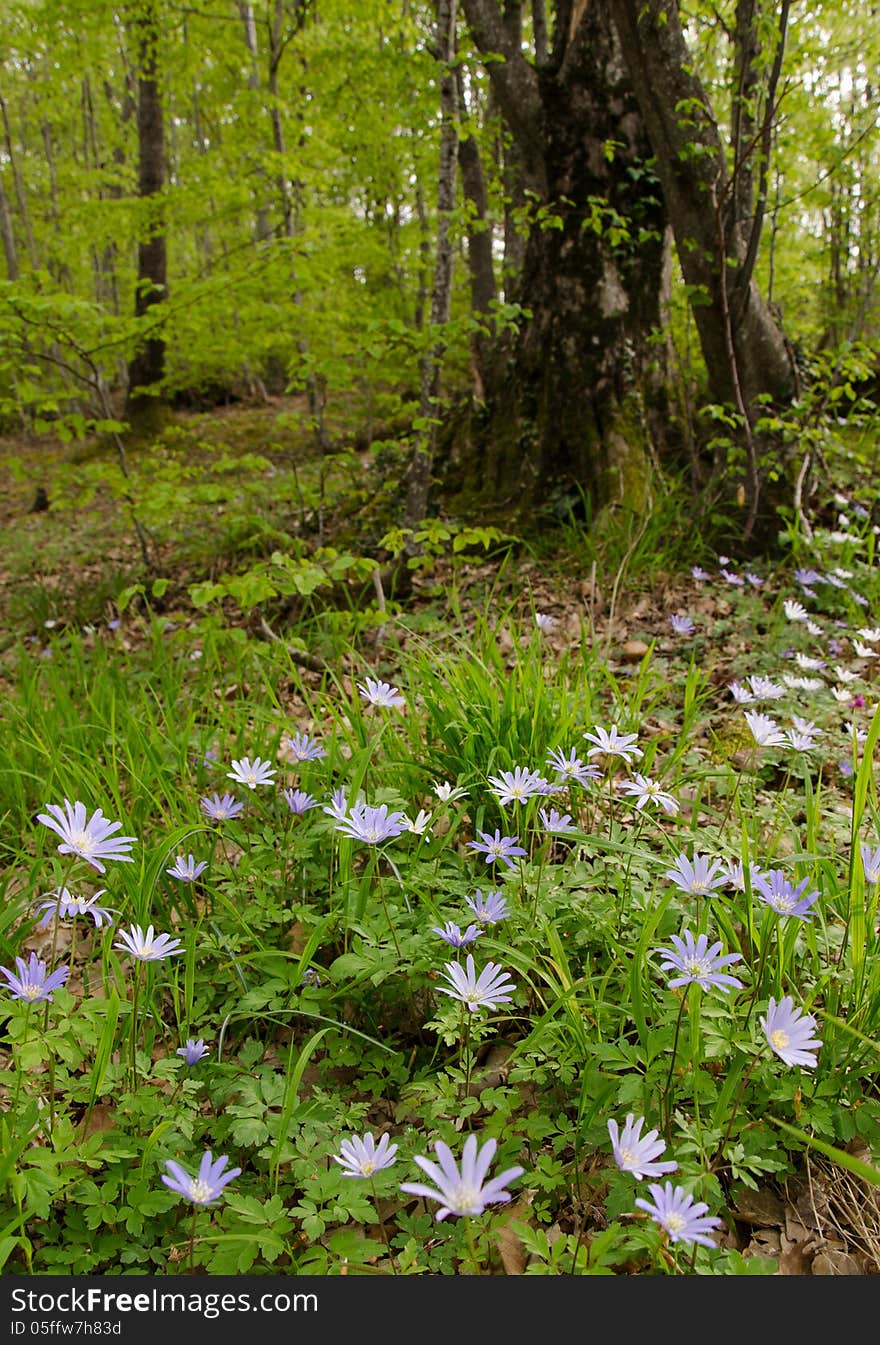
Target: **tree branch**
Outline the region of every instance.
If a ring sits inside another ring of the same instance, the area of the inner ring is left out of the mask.
[[[543,133],[544,113],[536,71],[523,55],[521,49],[513,42],[497,0],[463,0],[463,8],[473,39],[482,57],[487,58],[486,67],[497,102],[520,152],[525,186],[543,197],[546,193],[546,175],[543,153]]]
[[[776,93],[781,70],[785,46],[790,0],[782,0],[779,21],[779,34],[767,88],[765,110],[761,132],[761,158],[754,214],[745,256],[736,281],[741,298],[740,320],[748,300],[750,285],[756,262],[766,209],[768,175],[774,122],[778,108]]]

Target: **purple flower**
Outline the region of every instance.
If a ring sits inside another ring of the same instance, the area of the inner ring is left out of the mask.
[[[282,740],[282,746],[287,755],[300,762],[322,759],[327,757],[327,753],[316,740],[310,738],[307,734],[297,731],[291,736],[285,736]]]
[[[777,683],[773,682],[770,678],[759,675],[750,675],[747,680],[755,699],[781,699],[785,694],[785,688]]]
[[[468,847],[485,854],[485,863],[490,864],[497,860],[502,860],[509,868],[515,868],[513,857],[525,856],[527,851],[517,845],[518,837],[501,836],[500,830],[496,829],[494,837],[484,832],[477,832],[481,838],[481,842],[473,841],[467,843]]]
[[[260,785],[272,783],[276,770],[270,766],[269,761],[258,756],[252,760],[247,756],[231,762],[232,770],[228,773],[228,777],[252,790]]]
[[[508,908],[506,899],[499,890],[488,891],[484,899],[481,890],[477,889],[475,897],[467,897],[466,902],[473,912],[480,924],[487,925],[493,924],[509,917],[511,913]]]
[[[804,879],[795,887],[780,869],[773,869],[765,873],[753,873],[752,878],[752,887],[759,899],[779,913],[807,920],[811,916],[810,908],[819,897],[819,891],[814,891],[805,896],[802,895],[809,882],[808,878]]]
[[[438,935],[453,947],[460,948],[476,940],[484,932],[476,925],[471,923],[463,933],[457,924],[450,921],[443,927],[432,927],[432,932]]]
[[[692,577],[699,582],[707,580],[710,578],[709,573],[699,565],[694,565],[691,570]]]
[[[757,746],[783,746],[787,745],[785,734],[779,730],[777,723],[769,716],[756,712],[746,712],[745,718]]]
[[[203,1155],[197,1175],[193,1177],[178,1164],[172,1160],[167,1160],[165,1165],[170,1175],[162,1174],[162,1181],[168,1188],[184,1197],[195,1205],[205,1206],[215,1203],[220,1197],[226,1185],[241,1173],[242,1169],[237,1167],[224,1172],[228,1159],[224,1154],[213,1161],[211,1150],[207,1150]]]
[[[141,926],[132,924],[130,933],[122,930],[118,931],[120,942],[114,943],[113,947],[127,953],[140,961],[158,961],[183,952],[179,939],[173,939],[167,934],[154,935],[153,925],[149,926],[145,934]]]
[[[441,1203],[435,1218],[440,1222],[450,1214],[460,1216],[482,1215],[487,1205],[509,1201],[512,1195],[504,1189],[507,1184],[523,1174],[524,1168],[513,1166],[488,1182],[484,1181],[497,1147],[496,1139],[488,1139],[479,1150],[477,1136],[471,1133],[464,1142],[460,1171],[449,1147],[442,1140],[434,1143],[438,1164],[418,1155],[414,1156],[414,1161],[435,1185],[437,1190],[422,1183],[406,1183],[399,1186],[402,1191]]]
[[[385,682],[367,677],[363,683],[358,682],[357,687],[362,698],[370,704],[383,707],[400,708],[404,706],[405,699],[397,687]]]
[[[375,1172],[390,1167],[396,1160],[398,1145],[390,1143],[390,1136],[386,1133],[382,1134],[377,1145],[373,1134],[365,1133],[362,1139],[356,1135],[341,1142],[339,1155],[333,1155],[334,1160],[344,1168],[344,1177],[371,1178]]]
[[[317,800],[307,792],[291,788],[281,791],[291,813],[295,815],[301,815],[317,805]]]
[[[244,809],[244,803],[236,800],[231,793],[226,792],[221,796],[216,792],[210,797],[203,797],[200,801],[200,806],[204,814],[212,820],[217,821],[229,820],[238,816]]]
[[[66,919],[81,916],[91,916],[97,929],[105,922],[109,925],[113,923],[112,914],[116,913],[98,904],[98,898],[104,895],[105,889],[100,890],[90,897],[75,896],[66,887],[56,890],[54,894],[39,903],[36,907],[34,913],[44,912],[39,924],[44,928],[48,927],[53,918]]]
[[[645,1117],[635,1118],[633,1113],[628,1113],[623,1131],[619,1133],[617,1120],[609,1119],[607,1125],[612,1144],[614,1160],[621,1171],[630,1173],[638,1179],[659,1176],[677,1169],[678,1165],[676,1161],[655,1161],[666,1149],[665,1141],[658,1138],[658,1129],[652,1129],[642,1137],[641,1132]]]
[[[636,798],[636,810],[643,811],[649,803],[657,804],[669,815],[676,815],[679,810],[679,805],[676,799],[670,794],[662,789],[661,784],[639,773],[635,773],[633,779],[621,782],[618,787],[621,793]]]
[[[789,621],[806,623],[809,619],[809,614],[806,608],[799,601],[792,599],[785,599],[783,603],[783,609],[786,617]]]
[[[711,860],[696,853],[692,863],[683,852],[675,862],[673,868],[666,870],[664,875],[687,895],[708,895],[715,889],[725,885],[727,878],[722,869],[721,863],[716,859]]]
[[[808,1068],[816,1068],[816,1058],[810,1052],[817,1052],[823,1042],[812,1035],[817,1025],[815,1018],[810,1015],[803,1015],[802,1010],[794,1008],[793,997],[787,996],[777,1004],[775,998],[770,998],[766,1017],[760,1019],[768,1045],[789,1066],[802,1065]]]
[[[695,630],[695,626],[693,620],[689,616],[676,613],[671,615],[669,619],[673,632],[678,635],[685,636],[692,634]]]
[[[568,785],[572,783],[576,783],[586,787],[594,780],[601,779],[601,771],[594,763],[584,764],[576,754],[573,748],[566,757],[561,747],[549,752],[546,760],[557,772],[557,785]]]
[[[697,1244],[712,1248],[716,1246],[715,1241],[707,1235],[721,1225],[721,1220],[714,1216],[705,1216],[709,1206],[704,1202],[697,1202],[680,1186],[673,1187],[672,1183],[668,1181],[663,1185],[652,1183],[649,1187],[654,1203],[638,1197],[634,1203],[664,1229],[672,1243]]]
[[[85,805],[78,801],[72,804],[65,798],[63,806],[53,804],[47,805],[47,813],[38,815],[37,820],[57,833],[62,839],[57,852],[77,855],[101,873],[105,873],[104,859],[134,862],[128,851],[137,838],[126,836],[112,836],[121,826],[121,822],[112,822],[104,817],[101,809],[97,809],[91,818],[87,817]]]
[[[522,767],[516,767],[514,771],[502,771],[499,776],[489,776],[489,782],[496,797],[501,805],[511,802],[523,802],[537,795],[545,795],[550,789],[549,783],[536,771],[532,771]]]
[[[744,586],[744,580],[736,573],[721,567],[720,572],[723,578],[730,584],[734,586]]]
[[[870,845],[862,844],[860,850],[866,882],[875,886],[880,880],[880,847],[872,849]]]
[[[818,747],[817,735],[821,736],[821,732],[812,725],[804,728],[793,727],[785,732],[786,743],[795,751],[804,752],[810,751]]]
[[[330,805],[322,806],[322,811],[335,819],[339,822],[347,822],[348,808],[347,794],[344,788],[340,788],[332,793]],[[359,803],[363,801],[359,799]]]
[[[745,893],[746,889],[746,877],[743,862],[734,860],[729,860],[724,863],[725,883],[734,887],[737,891]],[[753,885],[756,878],[761,872],[757,865],[752,862],[749,866],[749,881]]]
[[[587,754],[588,758],[598,755],[619,756],[628,763],[633,759],[639,759],[644,753],[635,745],[637,734],[620,734],[616,725],[611,726],[610,732],[597,725],[592,732],[584,732],[583,737],[593,744]]]
[[[193,1066],[209,1054],[209,1048],[205,1045],[203,1037],[197,1040],[191,1039],[187,1039],[185,1045],[176,1049],[176,1054],[183,1057],[187,1066]]]
[[[555,834],[566,834],[577,831],[577,827],[568,813],[560,814],[555,808],[546,809],[541,807],[537,812],[542,825],[547,832]]]
[[[166,869],[166,873],[184,883],[194,883],[207,867],[207,861],[196,862],[195,858],[191,853],[185,858],[181,855],[177,856],[172,867]]]
[[[483,1007],[493,1009],[499,1004],[511,1002],[512,993],[516,988],[507,972],[503,971],[498,964],[489,961],[476,978],[473,954],[467,954],[465,970],[457,963],[451,962],[446,964],[444,974],[450,984],[446,987],[438,987],[439,991],[462,1002],[471,1013]]]
[[[672,989],[696,983],[704,989],[715,987],[727,993],[730,988],[742,988],[742,982],[720,969],[743,959],[740,953],[721,955],[722,944],[720,940],[709,946],[707,934],[701,933],[695,941],[692,931],[687,930],[683,938],[672,934],[671,939],[675,950],[663,949],[656,950],[662,957],[661,970],[666,971],[676,970],[683,974],[668,981],[668,987]]]
[[[346,817],[339,821],[334,829],[354,840],[358,840],[368,844],[378,844],[398,836],[407,829],[407,819],[403,812],[389,812],[387,805],[383,804],[373,808],[362,802],[357,802]]]
[[[0,973],[7,978],[8,987],[14,998],[31,1003],[42,1001],[52,1002],[53,992],[63,985],[69,974],[69,966],[62,966],[47,976],[47,964],[32,952],[27,963],[22,957],[15,957],[17,975],[4,967],[0,967]]]

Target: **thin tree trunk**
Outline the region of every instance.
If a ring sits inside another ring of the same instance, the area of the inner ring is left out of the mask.
[[[136,42],[138,73],[138,99],[137,116],[139,159],[138,191],[144,216],[141,220],[135,305],[135,318],[153,317],[146,339],[142,339],[129,365],[129,388],[126,414],[143,430],[154,429],[161,419],[157,398],[148,391],[162,381],[165,370],[165,338],[155,309],[163,304],[167,295],[167,246],[162,198],[166,172],[163,110],[158,55],[160,28],[156,6],[149,0],[145,0],[131,26]]]
[[[431,256],[431,248],[429,222],[421,181],[417,181],[415,188],[415,200],[416,212],[419,224],[419,248],[418,283],[414,315],[414,324],[417,331],[422,331],[426,316]]]
[[[259,51],[256,25],[253,6],[248,0],[240,0],[239,10],[243,26],[244,40],[250,59],[250,65],[247,76],[247,86],[251,93],[255,95],[255,103],[260,90]],[[270,238],[271,230],[265,204],[258,191],[255,209],[255,234],[258,243]],[[262,181],[262,172],[258,176],[258,181]]]
[[[480,321],[483,329],[473,333],[471,340],[471,358],[475,398],[484,400],[484,383],[491,338],[491,313],[496,294],[493,254],[493,234],[487,215],[487,193],[480,151],[474,133],[462,131],[458,143],[458,162],[464,196],[469,205],[467,220],[467,257],[470,281],[472,315]],[[456,87],[459,121],[462,127],[468,126],[469,120],[461,71],[456,70]]]
[[[7,105],[0,93],[0,114],[2,118],[6,151],[12,174],[13,186],[24,235],[27,253],[31,268],[36,270],[38,265],[36,247],[29,214],[26,193],[17,155],[13,143]]]
[[[737,0],[734,25],[733,89],[731,103],[731,128],[733,209],[737,224],[746,233],[749,229],[754,208],[755,188],[755,164],[758,141],[758,103],[761,81],[759,62],[761,51],[758,29],[760,14],[760,0]]]
[[[548,30],[545,0],[532,0],[533,37],[535,50],[535,62],[538,69],[547,64],[549,54]]]
[[[307,12],[307,0],[295,0],[292,26],[285,35],[283,28],[285,9],[284,0],[275,0],[274,18],[271,33],[267,87],[270,95],[269,107],[273,146],[279,164],[276,183],[282,216],[282,236],[291,242],[301,233],[300,212],[300,185],[295,181],[289,182],[285,168],[286,148],[280,101],[278,76],[281,59],[288,42],[304,25]],[[319,450],[323,455],[329,445],[324,416],[326,401],[326,383],[308,366],[309,350],[307,339],[301,333],[296,341],[300,356],[307,366],[304,380],[310,417]],[[302,304],[302,297],[293,263],[293,248],[291,248],[294,304],[299,308]]]
[[[740,293],[740,273],[746,258],[747,238],[733,215],[731,182],[716,120],[686,45],[676,5],[663,0],[609,0],[630,73],[652,143],[684,278],[698,296],[694,311],[713,397],[720,402],[735,403],[738,383],[750,416],[757,415],[757,397],[767,393],[783,404],[792,393],[793,371],[782,333],[750,275]],[[726,289],[729,312],[738,319],[733,331],[727,333],[723,316]],[[731,344],[736,366],[731,366]]]
[[[423,427],[415,444],[408,474],[403,526],[414,531],[426,517],[437,432],[436,418],[441,369],[448,338],[445,330],[449,321],[454,257],[450,226],[455,205],[458,134],[456,96],[456,77],[454,68],[456,21],[456,0],[437,0],[435,53],[440,69],[440,93],[441,125],[437,204],[437,241],[431,307],[431,342],[422,360],[420,382],[419,420]],[[407,557],[417,554],[418,548],[410,537],[406,550]]]
[[[693,309],[713,401],[734,406],[740,418],[740,435],[747,453],[746,492],[747,512],[741,532],[745,542],[753,535],[763,501],[763,476],[758,457],[773,452],[779,463],[779,446],[758,440],[754,424],[766,410],[767,397],[777,406],[787,404],[796,392],[797,376],[785,336],[756,285],[753,270],[763,209],[747,232],[735,214],[736,183],[731,180],[717,122],[689,54],[676,5],[666,0],[610,0],[611,11],[619,32],[627,64],[651,140],[684,278],[696,297]],[[774,526],[774,509],[763,511],[767,526]]]
[[[2,176],[0,176],[0,231],[2,235],[7,274],[8,279],[13,282],[18,280],[20,274],[15,236],[9,201],[3,185]]]
[[[48,120],[43,120],[40,127],[49,178],[49,210],[54,238],[57,245],[61,238],[61,216],[59,206],[57,174],[51,128]],[[72,290],[73,282],[70,268],[62,253],[54,264],[54,269],[58,284]],[[50,270],[54,263],[50,262]]]

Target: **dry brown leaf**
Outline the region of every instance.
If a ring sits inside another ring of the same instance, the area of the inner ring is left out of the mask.
[[[815,1275],[863,1275],[865,1270],[856,1257],[842,1250],[829,1247],[816,1255],[812,1262],[811,1273]]]
[[[105,1132],[112,1130],[114,1125],[115,1104],[109,1103],[96,1103],[91,1110],[85,1125],[80,1127],[80,1139],[85,1139],[93,1134]]]
[[[512,1227],[513,1223],[526,1221],[528,1206],[521,1203],[510,1209],[503,1220],[499,1222],[494,1231],[493,1236],[506,1275],[520,1275],[524,1273],[527,1262],[525,1246]]]
[[[812,1241],[801,1241],[791,1242],[783,1235],[781,1239],[781,1252],[779,1260],[779,1275],[805,1275],[811,1273],[811,1267],[815,1246]]]
[[[737,1196],[733,1212],[736,1221],[762,1228],[782,1228],[784,1221],[784,1207],[779,1197],[767,1189],[757,1190],[745,1188]]]

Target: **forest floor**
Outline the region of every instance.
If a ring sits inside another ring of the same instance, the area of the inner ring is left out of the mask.
[[[129,453],[124,470],[113,444],[51,445],[8,439],[0,442],[0,607],[3,688],[12,719],[38,682],[21,662],[22,652],[51,661],[61,687],[65,650],[112,651],[143,674],[159,630],[173,639],[180,664],[235,650],[233,636],[290,651],[297,676],[271,675],[272,704],[258,716],[250,707],[254,661],[205,667],[207,693],[230,741],[241,751],[245,734],[286,720],[312,731],[322,707],[337,693],[353,702],[339,720],[338,766],[358,759],[357,678],[367,667],[392,680],[442,665],[450,649],[462,651],[462,687],[469,650],[488,680],[468,708],[480,723],[484,693],[505,699],[527,663],[540,686],[560,687],[570,727],[606,713],[630,715],[643,743],[671,763],[680,815],[654,823],[662,844],[699,843],[702,828],[736,857],[740,840],[724,833],[740,785],[726,796],[715,777],[748,764],[748,744],[731,718],[730,686],[749,672],[774,678],[792,657],[782,603],[798,597],[789,557],[755,558],[755,572],[729,561],[692,533],[678,498],[659,508],[657,518],[622,519],[598,541],[569,526],[540,543],[500,539],[455,550],[456,530],[437,534],[404,611],[368,584],[344,579],[281,595],[264,587],[278,572],[277,554],[319,559],[326,576],[338,556],[376,550],[377,539],[393,524],[400,460],[378,463],[340,419],[331,452],[317,452],[301,399],[277,400],[271,404],[176,414],[159,445]],[[746,1258],[771,1259],[780,1275],[880,1273],[880,1236],[874,1191],[855,1173],[807,1148],[794,1170],[778,1180],[762,1153],[743,1161],[744,1182],[731,1188],[724,1248]],[[774,765],[753,776],[754,815],[739,820],[777,865],[813,862],[810,843],[846,850],[851,802],[840,766],[848,745],[843,739],[823,757],[802,809],[788,794],[792,773]],[[581,880],[599,904],[609,869],[616,884],[619,853],[632,841],[635,885],[651,882],[656,855],[642,834],[643,814],[632,813],[637,831],[623,830],[613,804],[607,820],[596,803],[578,817],[586,833],[609,826],[604,880],[598,868]],[[609,1212],[569,1194],[538,1221],[569,1244],[573,1260],[585,1229],[597,1237],[617,1210],[621,1192],[613,1184]],[[31,765],[21,764],[23,785],[7,786],[7,813],[33,811],[32,782],[48,771],[43,755],[61,735],[50,704],[31,701],[33,740]],[[504,1225],[494,1235],[493,1263],[509,1275],[542,1265],[542,1244]],[[878,679],[867,656],[855,661],[859,709],[830,704],[817,714],[828,733],[839,733],[844,715],[869,725]],[[554,710],[535,688],[535,709],[525,719],[500,721],[515,761],[520,731],[535,748],[542,732],[555,741]],[[416,724],[411,744],[384,763],[410,771],[403,799],[423,791],[425,770],[440,771],[441,754],[425,765]],[[507,1075],[508,1045],[483,1056],[480,1089],[501,1094]],[[229,588],[203,603],[199,590],[246,571],[258,574],[263,600]],[[390,1096],[370,1100],[364,1121],[385,1117],[405,1127],[417,1104],[399,1106]],[[248,891],[250,853],[232,846],[227,854],[229,892]],[[609,1064],[633,1090],[641,1069],[666,1077],[662,1054],[637,1069]],[[327,842],[304,849],[303,870],[321,891],[319,864]],[[337,1082],[337,1072],[320,1063],[303,1073],[305,1089]],[[555,879],[565,886],[565,864],[575,853],[550,847]],[[605,934],[611,967],[618,954],[619,907]],[[252,1141],[243,1119],[223,1139],[247,1150]],[[829,589],[825,636],[845,623]],[[846,1146],[854,1161],[873,1161],[861,1132]],[[693,644],[683,644],[670,619],[687,616],[694,625]],[[467,733],[455,746],[460,771],[474,767]],[[265,1059],[277,1068],[291,1037],[280,1033]],[[623,1273],[648,1273],[632,1248],[619,1263]],[[438,853],[451,863],[451,838],[438,827]],[[542,1178],[555,1200],[555,1149]],[[482,733],[489,763],[495,750],[488,713]],[[306,942],[298,920],[291,946],[298,956]],[[549,1246],[542,1273],[562,1273]],[[70,982],[81,988],[86,942]],[[573,921],[572,938],[600,937],[601,921],[589,936]],[[47,492],[48,508],[32,509],[39,487]],[[351,958],[346,934],[335,973]],[[585,1175],[603,1193],[601,1166]],[[796,694],[793,707],[809,714],[803,688]],[[791,829],[778,822],[784,806],[793,809]],[[205,1013],[224,1014],[205,991]],[[224,1113],[219,1094],[204,1115]],[[456,706],[453,690],[446,707],[452,718],[467,700]],[[865,1096],[875,1104],[876,1083],[865,1082]],[[569,918],[565,903],[556,909],[560,928]],[[876,612],[880,595],[872,590],[865,604]],[[190,807],[182,792],[169,808]],[[99,1105],[93,1124],[110,1123]],[[169,786],[156,775],[155,798]],[[476,808],[467,825],[484,824]],[[424,1043],[419,1026],[412,1053]],[[276,917],[286,931],[289,910]],[[73,658],[70,685],[80,676]],[[149,698],[158,701],[146,670]],[[805,824],[809,842],[796,839]],[[793,1111],[800,1120],[800,1090]]]

